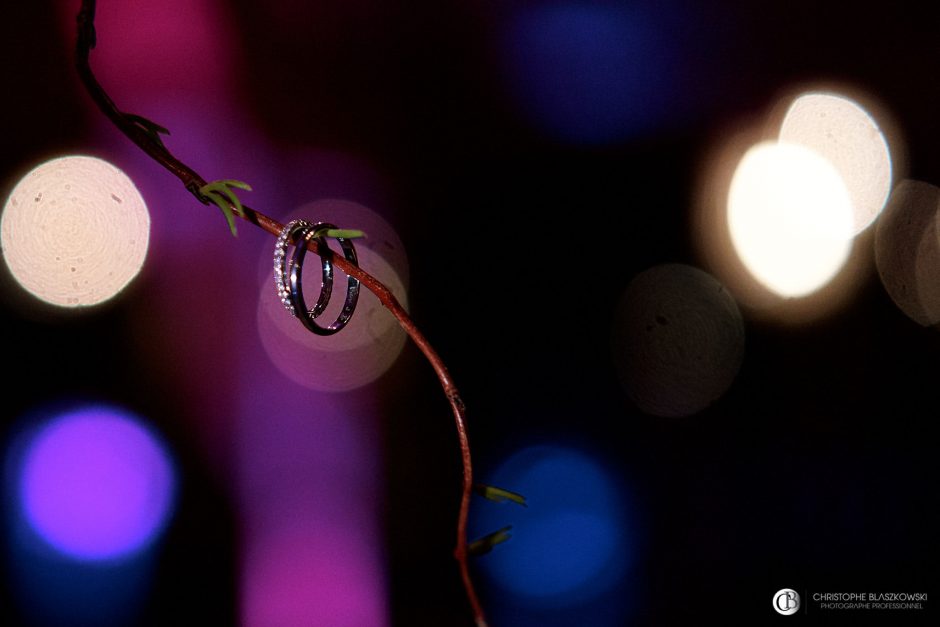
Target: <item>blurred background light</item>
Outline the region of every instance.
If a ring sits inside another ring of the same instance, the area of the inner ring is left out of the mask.
[[[858,233],[866,228],[874,221],[885,205],[892,184],[892,160],[885,136],[869,112],[854,100],[832,93],[807,93],[796,98],[787,110],[780,129],[780,138],[782,142],[802,145],[815,151],[833,164],[845,183],[852,204],[854,233]]]
[[[381,405],[373,394],[339,394],[318,392],[295,386],[263,358],[261,347],[242,344],[254,357],[242,363],[243,372],[251,374],[251,384],[238,389],[236,486],[241,518],[241,560],[239,578],[239,602],[243,623],[251,626],[312,625],[348,627],[385,625],[388,617],[385,550],[382,516],[384,512]]]
[[[16,606],[30,626],[138,625],[152,589],[157,553],[155,548],[174,511],[176,490],[175,468],[162,439],[139,417],[114,405],[84,404],[65,409],[41,409],[26,418],[5,451],[6,571],[16,591]]]
[[[940,189],[933,185],[916,180],[904,180],[893,191],[876,229],[875,248],[876,265],[882,284],[895,304],[911,319],[924,326],[932,326],[940,323]]]
[[[251,541],[245,560],[242,607],[245,624],[255,627],[277,627],[311,625],[327,627],[379,627],[388,624],[386,603],[379,584],[384,567],[375,548],[363,545],[360,531],[346,528],[345,523],[325,521],[321,515],[297,522],[295,529],[273,526],[272,530]]]
[[[740,161],[731,182],[728,196],[727,219],[733,246],[744,264],[757,280],[769,290],[784,297],[804,297],[826,285],[844,266],[852,247],[853,225],[852,205],[843,179],[831,163],[811,149],[794,144],[765,142],[751,148]]]
[[[729,208],[735,178],[739,182],[744,158],[761,147],[774,151],[773,146],[794,146],[780,138],[783,122],[795,100],[792,89],[786,95],[775,100],[771,107],[749,118],[738,118],[714,132],[714,140],[700,159],[698,181],[693,192],[694,209],[689,224],[699,264],[729,288],[747,316],[790,326],[810,324],[844,311],[874,274],[874,228],[859,229],[853,208],[847,211],[826,207],[819,215],[850,213],[844,237],[836,239],[826,264],[816,267],[812,247],[806,247],[799,237],[793,239],[790,253],[785,252],[788,247],[784,232],[775,233],[769,222],[763,225],[760,216],[766,209],[751,207],[750,213],[773,247],[761,248],[760,239],[753,241],[747,255],[742,254],[741,245],[748,238],[730,221]],[[787,195],[776,195],[773,185],[791,189],[800,207],[791,218],[812,208],[798,199],[800,193],[812,195],[812,188],[798,170],[789,175],[782,169],[768,177],[769,181],[779,180],[771,185],[760,183],[752,172],[756,201],[762,192],[777,198],[766,203],[769,208],[776,202],[786,203]],[[904,169],[904,152],[900,134],[885,110],[877,108],[882,131],[877,139],[891,146],[891,168],[896,175]],[[818,142],[825,148],[830,131],[821,120],[802,130],[807,143]],[[798,144],[794,147],[815,153],[808,163],[828,162],[823,177],[834,184],[836,167],[814,148]],[[804,291],[795,288],[802,283],[801,260],[811,267],[805,268],[808,278]],[[853,206],[847,189],[838,204]],[[801,107],[804,115],[812,117],[814,109]],[[785,217],[789,211],[780,206],[780,211]],[[839,172],[840,183],[845,188],[845,181]],[[791,124],[799,131],[799,124],[791,120]],[[806,293],[815,282],[817,288]],[[820,203],[822,196],[812,202]]]
[[[337,392],[351,390],[373,382],[392,366],[404,347],[407,337],[395,319],[369,290],[362,287],[356,312],[342,333],[326,337],[312,334],[287,312],[275,293],[271,261],[274,249],[266,251],[264,264],[267,269],[260,291],[257,317],[259,334],[268,356],[280,371],[297,384],[310,389]],[[366,237],[355,241],[360,266],[390,288],[400,302],[407,308],[407,258],[401,241],[390,225],[377,214],[358,204],[341,200],[325,200],[308,204],[284,220],[302,218],[312,221],[328,221],[344,228],[356,228],[365,231]],[[346,277],[337,272],[332,301],[320,319],[332,321],[340,311],[345,297]],[[311,281],[305,292],[318,294],[320,272],[305,272],[305,281]],[[309,254],[305,262],[319,268],[319,259]]]
[[[502,43],[507,87],[521,114],[550,137],[568,142],[593,144],[614,142],[656,130],[683,108],[681,71],[685,62],[681,47],[687,40],[670,36],[676,25],[666,23],[661,14],[666,12],[650,3],[591,3],[569,2],[533,2],[522,6],[506,22]]]
[[[95,306],[112,298],[123,290],[139,273],[146,257],[149,243],[150,217],[143,199],[131,180],[120,170],[106,161],[88,156],[68,156],[50,160],[33,169],[17,183],[6,202],[0,224],[4,260],[16,281],[32,295],[48,303],[64,307]]]
[[[195,94],[192,85],[201,85],[203,90],[232,88],[235,34],[230,19],[231,12],[218,0],[126,0],[103,6],[95,14],[95,24],[99,44],[107,47],[107,54],[92,54],[92,65],[101,82],[109,91],[120,89],[120,102],[133,112],[150,117],[150,112],[141,107],[155,94],[175,93],[177,98],[187,98]],[[76,9],[69,3],[58,3],[60,25],[68,42],[74,37]],[[187,72],[178,72],[180,67],[185,67]]]
[[[732,384],[743,360],[745,345],[744,323],[736,302],[723,285],[710,275],[696,268],[680,264],[667,264],[651,268],[641,273],[632,280],[621,298],[613,319],[612,354],[622,384],[630,397],[643,412],[668,417],[688,416],[703,410],[722,396]]]
[[[173,466],[161,440],[136,416],[118,408],[106,406],[89,406],[56,416],[40,427],[30,439],[19,470],[19,484],[22,512],[31,528],[59,552],[80,560],[100,560],[119,559],[146,547],[158,537],[171,514],[175,485]]]
[[[640,541],[637,536],[636,512],[629,509],[633,504],[615,477],[617,473],[600,459],[569,447],[551,444],[530,446],[517,451],[500,464],[493,473],[482,475],[481,481],[523,494],[529,503],[527,509],[484,502],[473,511],[472,526],[478,536],[512,524],[511,539],[480,559],[479,564],[488,582],[495,590],[491,597],[497,613],[507,613],[512,607],[552,613],[585,605],[595,601],[620,583],[638,561]],[[622,621],[626,606],[637,601],[620,595],[615,599],[604,599],[605,605]],[[535,624],[521,612],[506,624]]]

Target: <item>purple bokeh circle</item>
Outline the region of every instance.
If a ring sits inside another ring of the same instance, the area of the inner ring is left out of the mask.
[[[61,414],[41,427],[30,441],[24,457],[19,481],[20,497],[25,518],[32,529],[55,549],[73,558],[85,560],[101,560],[122,558],[146,547],[159,535],[169,516],[174,495],[175,473],[167,452],[159,438],[132,415],[113,407],[93,406]]]

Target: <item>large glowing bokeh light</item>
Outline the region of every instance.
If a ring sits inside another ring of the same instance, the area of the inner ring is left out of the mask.
[[[483,531],[491,531],[512,524],[512,539],[496,548],[479,562],[488,579],[506,598],[525,606],[562,609],[589,602],[618,584],[637,559],[636,522],[628,510],[620,488],[603,463],[580,451],[553,445],[537,445],[522,449],[511,456],[485,481],[524,494],[529,507],[510,510],[505,508],[481,507],[474,514],[474,526]]]
[[[175,491],[175,473],[167,452],[160,439],[135,416],[118,408],[106,406],[90,406],[57,416],[37,430],[27,445],[18,474],[19,495],[24,518],[30,527],[54,549],[76,560],[102,561],[125,558],[149,546],[161,532],[170,515]]]
[[[140,271],[147,253],[150,227],[150,217],[143,199],[131,180],[120,170],[104,160],[87,156],[67,156],[47,161],[26,174],[14,188],[6,202],[0,224],[3,258],[16,281],[32,295],[50,304],[71,308],[96,305],[110,299],[123,290]]]
[[[728,196],[727,217],[733,247],[747,269],[765,288],[783,297],[804,297],[818,290],[834,278],[848,259],[854,234],[852,204],[844,182],[837,169],[828,160],[809,148],[783,142],[765,142],[752,147],[740,161],[732,179]]]
[[[833,164],[845,183],[853,207],[853,229],[856,234],[868,227],[882,211],[891,188],[892,176],[892,160],[887,142],[879,126],[870,114],[854,100],[831,93],[807,93],[797,98],[786,112],[780,131],[780,141],[802,145],[815,151]]]

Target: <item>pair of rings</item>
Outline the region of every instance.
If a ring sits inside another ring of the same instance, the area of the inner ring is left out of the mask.
[[[352,316],[358,301],[360,280],[348,276],[346,297],[342,310],[335,321],[327,327],[320,326],[316,321],[326,308],[332,295],[333,277],[332,251],[328,248],[324,235],[326,229],[337,229],[334,225],[322,222],[312,223],[302,220],[294,220],[285,225],[277,239],[274,256],[274,275],[278,296],[284,306],[294,317],[298,317],[307,329],[318,335],[332,335],[346,326]],[[315,305],[308,310],[303,294],[302,279],[303,262],[307,252],[307,244],[311,241],[316,241],[321,252],[322,278],[320,293]],[[351,240],[344,238],[336,238],[340,244],[345,258],[354,265],[358,265],[357,255]],[[288,245],[294,245],[293,256],[287,257]]]

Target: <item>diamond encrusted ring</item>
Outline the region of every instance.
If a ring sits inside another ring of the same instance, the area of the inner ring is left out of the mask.
[[[326,223],[310,223],[304,220],[294,220],[287,224],[280,233],[275,246],[274,261],[275,282],[279,299],[292,316],[298,317],[307,329],[318,335],[331,335],[342,329],[350,320],[358,301],[360,281],[348,276],[346,299],[342,310],[336,320],[326,328],[314,322],[325,310],[331,297],[333,280],[332,254],[322,234],[325,229],[336,229],[334,225]],[[319,297],[314,307],[308,310],[303,296],[302,277],[303,262],[307,251],[307,243],[312,239],[316,240],[321,251],[326,252],[321,256],[322,270],[322,279]],[[357,255],[352,242],[346,238],[336,238],[342,248],[345,258],[354,265],[358,264]],[[288,259],[287,248],[291,243],[295,247],[293,255]]]
[[[291,302],[289,284],[287,280],[286,255],[288,244],[293,242],[296,231],[309,228],[310,223],[304,220],[293,220],[285,225],[279,234],[276,242],[274,254],[274,277],[278,298],[292,316],[296,316],[295,308]]]

